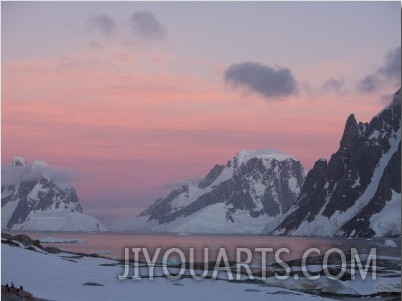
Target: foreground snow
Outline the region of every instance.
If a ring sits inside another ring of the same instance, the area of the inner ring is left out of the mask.
[[[399,271],[387,271],[387,277],[378,277],[374,280],[369,277],[364,280],[360,279],[342,281],[321,276],[318,280],[310,280],[303,277],[298,278],[292,277],[285,280],[280,280],[274,277],[268,277],[265,281],[265,285],[240,282],[234,283],[227,281],[226,272],[219,272],[217,280],[206,279],[199,281],[189,278],[173,281],[164,277],[160,265],[155,268],[153,280],[145,279],[134,281],[129,278],[125,280],[118,280],[118,276],[123,274],[124,267],[117,262],[109,259],[77,256],[65,253],[57,254],[45,253],[35,246],[36,251],[24,249],[21,243],[16,243],[21,247],[14,247],[2,244],[2,284],[13,282],[17,285],[23,285],[25,289],[38,297],[53,300],[127,300],[133,297],[142,300],[212,300],[268,300],[272,301],[281,300],[330,300],[319,296],[315,296],[299,292],[305,289],[319,291],[330,294],[356,296],[368,296],[380,293],[400,293],[401,288]],[[390,263],[399,259],[381,257],[381,261]],[[320,268],[315,265],[310,265],[307,270],[312,273]],[[140,270],[140,275],[147,275],[148,268],[144,266]],[[300,267],[294,266],[291,271],[296,271]],[[242,280],[247,279],[244,274]]]
[[[299,300],[327,300],[327,299],[285,289],[254,284],[232,283],[222,280],[206,280],[198,281],[191,279],[184,279],[176,281],[172,281],[166,278],[154,278],[154,280],[118,280],[118,275],[122,273],[122,268],[118,266],[101,266],[101,264],[114,264],[113,260],[90,258],[83,258],[79,259],[63,257],[63,254],[53,255],[26,250],[18,247],[13,247],[2,244],[2,283],[9,283],[13,281],[16,285],[23,285],[26,290],[41,298],[60,301],[65,300],[127,300],[131,298],[142,300],[190,300],[194,301],[217,300],[268,300],[272,301]],[[82,285],[89,282],[96,283],[104,286]]]

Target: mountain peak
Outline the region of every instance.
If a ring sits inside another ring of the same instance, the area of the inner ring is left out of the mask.
[[[11,164],[2,166],[2,178],[1,223],[2,229],[17,230],[48,231],[101,231],[105,230],[104,226],[96,219],[83,213],[77,194],[73,186],[63,183],[58,183],[55,178],[59,179],[63,177],[59,172],[43,161],[37,160],[29,164],[21,157],[14,157]]]
[[[11,164],[11,165],[16,166],[23,166],[27,165],[27,163],[23,158],[19,156],[15,156],[12,161]]]
[[[400,103],[400,91],[394,94],[393,103],[386,107],[368,123],[357,123],[353,113],[347,120],[343,136],[338,151],[331,155],[331,159],[327,162],[323,160],[318,160],[308,174],[303,185],[302,191],[291,212],[284,219],[272,234],[279,235],[312,236],[373,237],[400,235],[401,231],[400,223],[401,219],[400,211],[391,208],[400,208],[401,202],[401,170]]]
[[[291,155],[287,153],[280,151],[272,149],[262,149],[260,150],[241,150],[237,153],[236,157],[239,163],[248,161],[252,158],[265,159],[275,159],[279,161],[282,161],[287,159],[291,159],[295,160],[295,158]]]
[[[348,146],[356,140],[356,139],[359,135],[359,127],[355,117],[352,113],[348,118],[346,122],[344,131],[340,144],[341,148],[347,147]]]
[[[325,158],[321,158],[315,162],[314,167],[315,168],[321,167],[325,167],[326,168],[328,164],[327,159]]]
[[[230,159],[226,165],[215,165],[203,180],[196,183],[190,183],[172,191],[164,197],[160,198],[153,203],[137,218],[124,221],[115,225],[115,230],[124,230],[150,232],[195,233],[210,233],[219,234],[250,233],[259,234],[265,228],[268,223],[277,223],[282,216],[295,202],[300,192],[305,176],[305,172],[301,163],[288,154],[270,149],[262,150],[243,150],[238,152],[236,156]]]

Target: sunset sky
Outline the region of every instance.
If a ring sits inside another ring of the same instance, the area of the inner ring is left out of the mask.
[[[382,2],[138,2],[1,2],[2,122],[2,164],[8,164],[16,154],[31,162],[38,158],[70,174],[84,210],[105,219],[138,211],[182,182],[203,177],[217,163],[224,164],[240,150],[271,148],[291,153],[309,170],[320,157],[328,157],[337,150],[346,119],[353,112],[359,121],[368,121],[391,100],[391,96],[400,85],[401,18],[399,1]]]

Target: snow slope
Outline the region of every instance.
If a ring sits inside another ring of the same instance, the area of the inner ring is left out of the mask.
[[[370,226],[374,231],[376,237],[380,237],[391,234],[392,235],[397,235],[401,233],[401,212],[400,214],[401,206],[401,193],[398,193],[392,190],[392,198],[388,201],[383,209],[379,212],[373,215],[370,219]]]
[[[126,220],[119,231],[128,231],[148,233],[166,233],[209,234],[213,233],[226,234],[251,234],[256,235],[260,234],[265,227],[267,223],[276,223],[279,221],[276,217],[262,216],[253,219],[247,212],[241,211],[236,211],[232,216],[233,222],[226,221],[225,213],[227,208],[225,204],[221,203],[216,203],[200,210],[188,217],[181,217],[167,224],[160,224],[156,221],[148,221],[149,216],[141,216]],[[119,230],[119,225],[115,225],[114,230]]]
[[[79,212],[67,212],[64,210],[50,210],[45,212],[36,212],[32,211],[28,216],[26,221],[20,224],[16,224],[9,230],[28,231],[55,231],[59,232],[64,231],[85,231],[94,232],[107,230],[96,218]]]

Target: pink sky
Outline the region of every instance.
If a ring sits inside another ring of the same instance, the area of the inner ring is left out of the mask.
[[[368,121],[387,103],[382,99],[395,92],[395,83],[387,82],[371,93],[358,92],[355,86],[364,76],[377,70],[384,64],[387,51],[399,45],[400,28],[388,34],[390,42],[399,34],[393,43],[379,45],[375,40],[371,42],[377,50],[351,50],[348,56],[319,55],[309,69],[303,65],[303,53],[295,49],[288,61],[278,61],[280,49],[275,60],[271,63],[269,57],[262,57],[245,48],[242,60],[231,59],[217,50],[214,57],[210,52],[203,57],[186,44],[187,50],[176,51],[174,40],[180,38],[166,13],[154,14],[167,28],[168,37],[161,41],[143,40],[135,36],[125,41],[122,29],[115,38],[103,37],[79,30],[77,39],[71,31],[67,37],[74,47],[60,49],[47,40],[43,45],[47,47],[40,56],[27,48],[21,53],[12,51],[31,30],[20,23],[13,30],[11,14],[23,13],[16,8],[3,9],[5,36],[2,63],[2,164],[8,163],[17,154],[29,161],[41,159],[56,167],[69,169],[80,176],[74,183],[84,208],[93,211],[114,208],[143,208],[154,199],[166,193],[174,183],[204,176],[217,163],[224,164],[241,149],[273,148],[291,153],[308,169],[321,157],[329,158],[330,154],[337,150],[346,118],[353,112],[359,121]],[[233,89],[224,83],[224,73],[229,66],[243,61],[259,62],[266,65],[290,68],[298,83],[298,92],[283,98],[268,99],[249,89],[245,92]],[[343,83],[338,91],[323,91],[322,84],[332,77]],[[79,21],[70,19],[70,23],[85,24],[85,19],[91,16],[90,12]],[[389,16],[384,13],[377,17],[387,26]],[[122,21],[124,16],[120,12],[114,18]],[[104,11],[112,17],[114,12]],[[356,32],[362,29],[356,24]],[[124,21],[116,22],[123,27]]]

